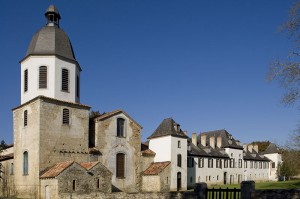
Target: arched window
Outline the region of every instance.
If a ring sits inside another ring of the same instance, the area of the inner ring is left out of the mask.
[[[69,124],[69,109],[63,109],[63,121],[62,119],[63,124]]]
[[[121,118],[117,118],[117,136],[120,137],[125,137],[125,119]]]
[[[119,178],[125,178],[125,154],[121,153],[118,153],[116,156],[116,177]]]
[[[11,163],[10,171],[10,175],[14,175],[14,163]]]
[[[39,69],[39,86],[40,90],[42,88],[47,88],[47,67],[45,66],[40,66]]]
[[[28,153],[26,150],[23,154],[23,175],[28,175]]]
[[[182,159],[181,154],[178,154],[177,157],[177,166],[180,167],[181,167],[182,163]]]
[[[62,91],[68,92],[69,90],[69,71],[66,69],[62,69]]]
[[[27,126],[28,122],[27,119],[28,121],[28,113],[26,109],[24,112],[24,117],[23,115],[24,119],[24,127]]]
[[[27,68],[24,72],[24,92],[27,92],[28,90],[28,70]]]

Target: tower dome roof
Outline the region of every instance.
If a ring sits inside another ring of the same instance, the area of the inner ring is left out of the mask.
[[[32,38],[28,49],[26,55],[26,57],[30,55],[56,55],[61,56],[68,59],[74,60],[76,61],[71,42],[70,41],[67,35],[63,30],[59,28],[59,21],[61,17],[56,6],[50,5],[45,14],[47,20],[47,24],[36,33]]]

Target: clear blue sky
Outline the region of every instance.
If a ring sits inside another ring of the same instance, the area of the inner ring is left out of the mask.
[[[0,96],[0,138],[9,143],[13,142],[12,108],[20,105],[20,60],[24,57],[33,34],[46,24],[44,13],[50,4],[54,4],[59,10],[62,18],[60,26],[70,37],[77,59],[83,70],[81,74],[81,103],[91,106],[94,111],[107,112],[117,109],[123,109],[143,127],[142,135],[143,141],[152,133],[164,118],[173,117],[187,133],[215,130],[224,128],[244,143],[256,140],[269,140],[283,145],[288,134],[294,129],[299,121],[299,113],[295,107],[286,107],[279,103],[284,91],[275,83],[268,83],[265,78],[270,63],[278,58],[283,59],[287,56],[291,44],[286,35],[278,31],[279,26],[287,20],[288,12],[294,1],[290,0],[253,0],[249,1],[221,0],[202,1],[198,0],[181,1],[175,0],[104,0],[84,1],[80,0],[64,1],[12,1],[1,1],[0,56],[1,65],[0,82],[2,94]]]

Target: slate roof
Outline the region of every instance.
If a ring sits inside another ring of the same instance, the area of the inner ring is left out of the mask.
[[[46,25],[37,32],[32,38],[27,51],[25,58],[31,55],[55,55],[75,61],[77,64],[73,50],[73,48],[68,36],[67,35],[64,31],[57,26],[50,26]],[[56,13],[60,20],[60,15],[57,9],[57,8],[52,5],[46,10],[45,16],[49,13]]]
[[[269,159],[261,154],[260,154],[253,150],[254,151],[250,152],[247,150],[248,151],[244,151],[243,155],[243,159],[246,160],[262,161],[270,161],[270,159]]]
[[[168,136],[170,135],[175,137],[188,138],[188,136],[184,134],[184,133],[181,129],[177,130],[173,127],[177,125],[179,125],[171,118],[166,118],[168,119],[164,119],[158,127],[151,136],[150,135],[147,139],[157,138],[159,137]]]
[[[202,132],[202,133],[198,135],[197,139],[200,144],[201,142],[201,135],[206,135],[206,141],[207,145],[209,145],[210,137],[215,137],[215,143],[217,143],[217,137],[222,137],[222,142],[221,147],[224,148],[228,148],[243,149],[243,147],[237,144],[238,141],[233,138],[225,129],[221,129],[223,130],[217,130],[205,132]]]
[[[108,118],[119,114],[122,113],[131,120],[135,123],[141,128],[143,127],[138,123],[124,111],[119,109],[117,110],[115,110],[110,112],[104,113],[100,115],[95,117],[94,119],[93,117],[94,121],[102,121]]]
[[[266,150],[263,152],[261,153],[265,154],[280,153],[280,151],[277,146],[273,143],[270,143]]]
[[[163,171],[171,162],[169,161],[165,161],[167,162],[160,162],[152,163],[143,173],[143,175],[157,175]]]
[[[62,162],[58,163],[49,169],[44,173],[42,174],[40,178],[53,178],[57,176],[70,166],[75,162],[73,161],[65,161],[67,162]]]

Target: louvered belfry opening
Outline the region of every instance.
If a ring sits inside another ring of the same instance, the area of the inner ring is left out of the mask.
[[[116,177],[119,178],[125,178],[125,154],[121,153],[118,153],[116,157]]]
[[[62,120],[63,124],[69,124],[69,109],[63,109],[63,122]]]
[[[62,69],[62,91],[68,92],[69,90],[69,71],[66,69]]]
[[[27,68],[24,72],[24,92],[27,92],[28,90],[28,70]]]
[[[27,122],[28,115],[27,117],[28,114],[26,109],[24,112],[24,127],[27,126],[28,123]]]
[[[47,67],[45,66],[40,66],[39,69],[39,88],[47,88]]]

